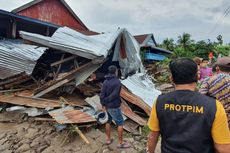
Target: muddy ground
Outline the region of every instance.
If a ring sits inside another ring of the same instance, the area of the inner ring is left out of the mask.
[[[25,117],[23,114],[12,112],[4,112],[0,114],[0,152],[3,153],[111,153],[134,153],[143,152],[146,145],[146,137],[142,136],[134,136],[128,133],[125,133],[125,139],[132,144],[132,148],[120,150],[116,148],[117,142],[116,140],[117,136],[115,126],[113,130],[113,136],[115,140],[112,144],[108,146],[104,144],[105,140],[105,135],[101,126],[99,129],[92,127],[87,129],[83,129],[83,131],[88,140],[89,140],[90,144],[86,144],[76,133],[72,133],[67,137],[69,130],[65,130],[60,132],[56,132],[54,125],[56,123],[49,121],[50,122],[42,121],[36,121],[32,118]],[[159,145],[156,153],[160,153]]]

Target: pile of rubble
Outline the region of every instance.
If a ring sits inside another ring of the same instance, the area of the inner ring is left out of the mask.
[[[0,137],[0,152],[6,153],[10,152],[21,153],[42,153],[51,153],[49,152],[58,153],[74,153],[78,152],[82,153],[95,152],[95,153],[120,152],[121,150],[117,149],[117,139],[115,139],[115,142],[109,146],[105,144],[106,137],[104,132],[97,128],[85,128],[84,131],[86,137],[90,144],[86,144],[84,141],[79,141],[80,139],[74,131],[68,130],[56,131],[55,127],[57,124],[53,121],[46,122],[42,121],[39,121],[39,118],[27,118],[22,114],[10,112],[5,112],[0,114],[0,128],[1,132]],[[146,138],[140,135],[136,135],[124,135],[124,139],[130,142],[134,147],[121,151],[127,153],[131,152],[136,153],[144,150],[146,146]],[[113,137],[116,138],[117,134],[114,129]]]
[[[168,65],[163,64],[160,62],[153,62],[155,63],[148,64],[145,66],[147,70],[147,74],[148,73],[150,77],[151,75],[152,80],[156,82],[156,88],[162,92],[162,94],[168,93],[169,92],[174,91],[174,87],[170,80],[170,72],[168,66]]]
[[[9,112],[15,111],[27,114],[28,116],[37,117],[44,121],[54,120],[61,125],[57,127],[62,129],[63,125],[73,125],[75,129],[86,143],[88,143],[87,139],[79,129],[78,127],[87,127],[96,124],[95,115],[101,110],[101,106],[98,94],[100,93],[101,87],[108,68],[111,64],[116,65],[119,69],[119,78],[121,79],[122,87],[121,93],[122,103],[121,107],[125,120],[124,128],[128,131],[133,133],[138,132],[138,127],[146,125],[146,122],[151,110],[154,100],[161,92],[155,89],[154,85],[146,73],[144,68],[141,62],[139,45],[129,32],[124,29],[118,29],[117,31],[93,36],[87,36],[66,27],[60,28],[50,37],[24,31],[20,31],[20,35],[24,40],[0,40],[0,98],[1,108]]]

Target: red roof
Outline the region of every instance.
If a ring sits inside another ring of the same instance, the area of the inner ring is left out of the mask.
[[[57,25],[70,27],[76,30],[89,30],[84,24],[78,17],[70,7],[64,0],[34,0],[30,2],[12,11],[12,12],[17,14],[20,15],[25,16],[44,21],[53,23]]]
[[[150,34],[144,34],[142,35],[137,35],[133,37],[139,42],[137,43],[142,44],[149,35]]]

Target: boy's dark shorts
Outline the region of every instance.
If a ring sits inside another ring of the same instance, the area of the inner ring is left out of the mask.
[[[118,126],[123,126],[124,122],[124,121],[121,110],[120,108],[109,108],[108,110],[107,108],[108,118],[108,123],[110,123],[112,122],[113,119]]]

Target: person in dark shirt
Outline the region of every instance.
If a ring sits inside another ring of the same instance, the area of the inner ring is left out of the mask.
[[[213,153],[217,152],[220,153],[229,153],[230,149],[230,132],[228,126],[226,114],[222,104],[218,100],[201,94],[195,91],[197,79],[197,71],[198,71],[196,63],[192,60],[187,58],[183,58],[172,61],[169,66],[172,76],[172,80],[175,85],[176,90],[174,91],[158,97],[153,106],[149,120],[148,125],[151,131],[148,140],[147,153],[154,153],[158,138],[160,133],[162,138],[161,145],[161,153]]]
[[[113,139],[111,139],[111,124],[113,119],[118,127],[118,135],[119,143],[117,147],[120,148],[129,148],[130,146],[131,145],[127,142],[123,141],[123,127],[124,121],[121,110],[120,105],[121,107],[120,93],[121,87],[121,83],[117,76],[118,71],[116,66],[113,65],[108,68],[109,74],[105,76],[105,80],[106,79],[103,83],[103,86],[100,95],[100,99],[103,109],[104,112],[105,110],[108,114],[108,118],[109,117],[108,121],[106,124],[106,135],[107,137],[106,144],[109,144],[108,145],[112,143]]]

